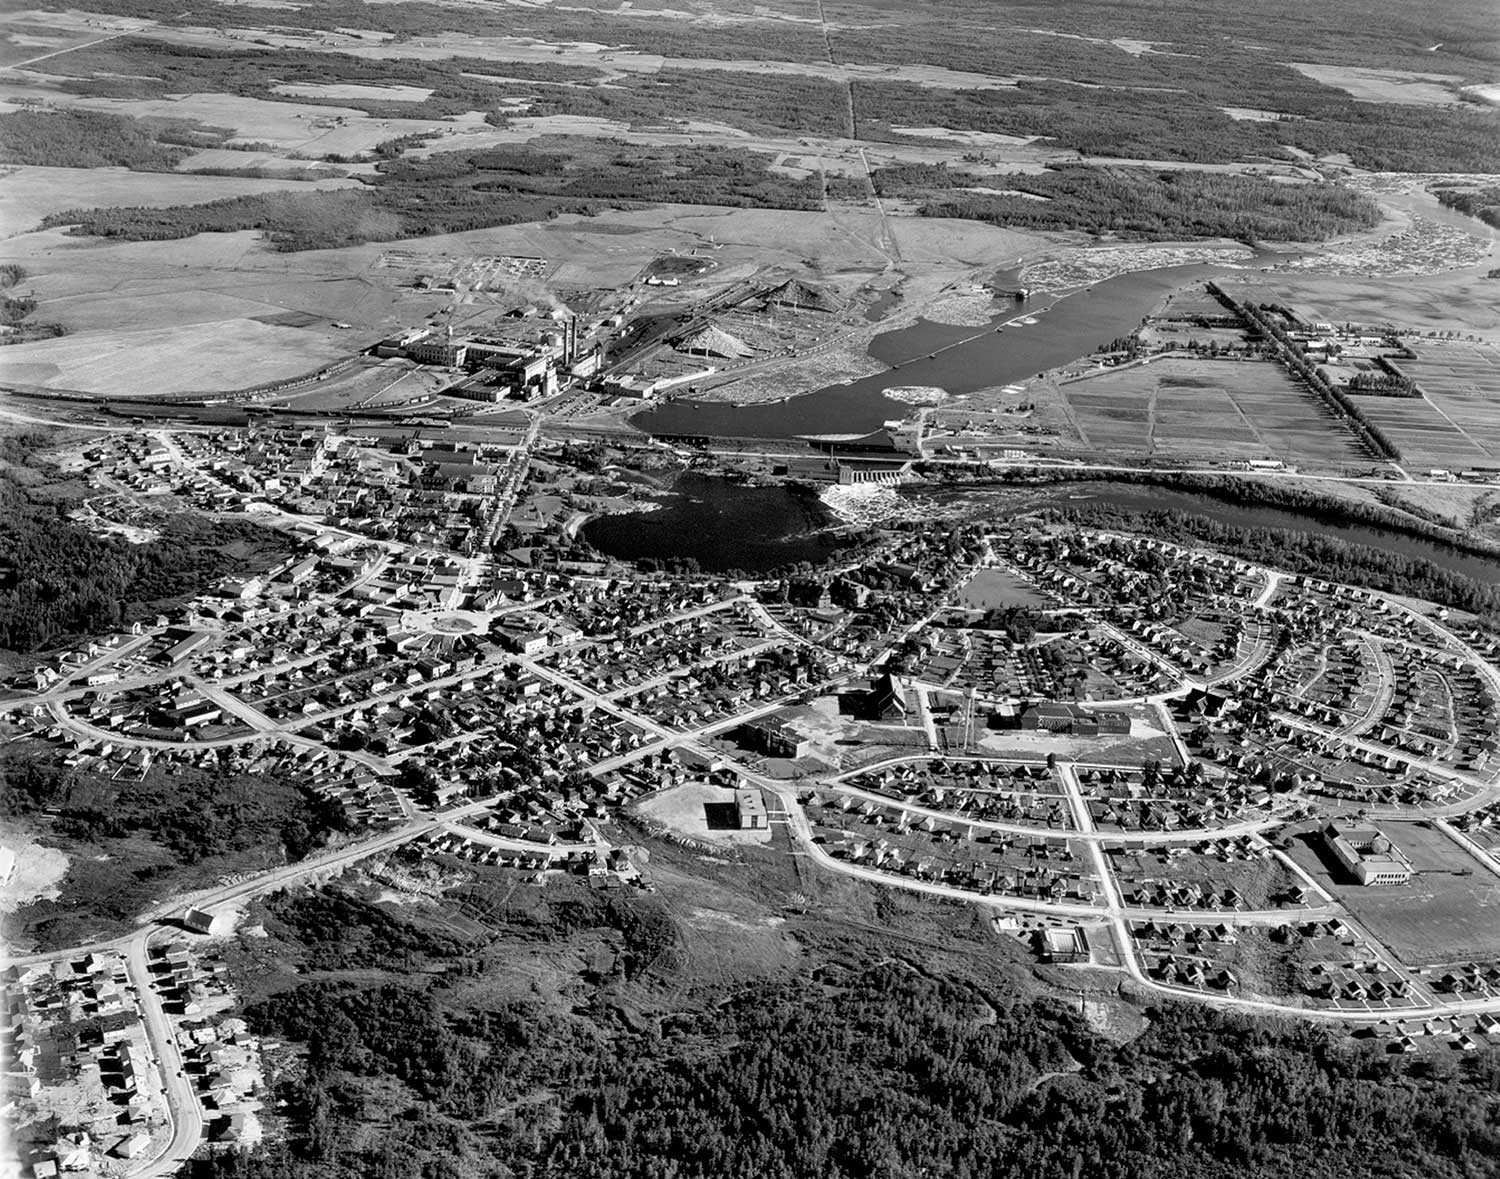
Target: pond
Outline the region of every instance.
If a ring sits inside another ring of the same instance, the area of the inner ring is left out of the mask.
[[[849,545],[849,539],[835,530],[838,523],[814,493],[805,489],[781,486],[758,487],[718,477],[686,473],[678,478],[655,511],[597,517],[583,526],[582,535],[596,549],[618,559],[630,561],[694,560],[704,572],[723,573],[737,570],[753,576],[762,576],[781,566],[803,562],[820,563]]]

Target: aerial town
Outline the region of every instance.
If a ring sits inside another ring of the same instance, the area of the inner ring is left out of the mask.
[[[133,931],[73,950],[14,956],[6,971],[8,1122],[34,1173],[157,1174],[200,1147],[255,1144],[269,1097],[259,1040],[234,1013],[223,941],[249,898],[372,862],[409,874],[424,862],[501,869],[542,886],[574,878],[601,889],[653,889],[643,833],[706,849],[772,840],[833,874],[971,903],[1038,962],[1119,973],[1149,993],[1231,1009],[1340,1021],[1395,1053],[1473,1053],[1500,1038],[1500,943],[1484,909],[1500,891],[1500,637],[1432,605],[1158,539],[1037,518],[932,534],[904,521],[875,529],[856,557],[833,568],[770,578],[651,574],[574,550],[559,512],[506,551],[496,538],[568,483],[577,504],[600,493],[565,445],[526,434],[469,447],[417,426],[366,436],[257,423],[240,430],[117,429],[48,455],[88,473],[90,527],[140,527],[153,502],[256,517],[281,532],[293,551],[257,575],[228,578],[174,610],[61,652],[13,676],[1,707],[6,742],[55,754],[71,771],[125,782],[212,764],[297,777],[341,814],[341,837],[303,859],[162,903]]]
[[[93,0],[0,14],[0,1179],[1036,1179],[1500,1178],[1500,110],[1492,2],[1050,4],[527,0]]]

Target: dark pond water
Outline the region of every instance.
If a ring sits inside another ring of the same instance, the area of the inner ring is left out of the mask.
[[[742,571],[760,575],[786,563],[826,561],[847,542],[832,530],[837,522],[812,492],[798,488],[750,486],[717,477],[690,474],[679,477],[660,509],[646,513],[596,518],[584,526],[583,536],[600,551],[623,560],[694,558],[706,572]],[[1500,560],[1414,535],[1362,524],[1327,521],[1297,511],[1233,503],[1198,493],[1103,481],[1042,487],[966,488],[938,492],[912,491],[915,496],[935,500],[940,506],[963,502],[981,510],[988,501],[994,502],[997,520],[1024,509],[1102,503],[1132,511],[1177,510],[1204,516],[1232,526],[1277,528],[1336,539],[1428,561],[1486,584],[1500,584]]]
[[[869,355],[896,368],[875,375],[778,402],[742,406],[679,399],[630,418],[637,429],[660,434],[698,434],[731,437],[779,438],[829,434],[865,434],[879,429],[885,421],[909,416],[912,407],[883,395],[885,389],[905,385],[939,386],[953,395],[1011,383],[1078,359],[1098,345],[1128,333],[1175,287],[1222,272],[1224,268],[1198,265],[1124,275],[1061,298],[1046,296],[1006,309],[983,328],[959,327],[926,321],[875,337]],[[995,328],[1020,316],[1036,318],[1035,324]]]
[[[582,527],[583,538],[602,552],[625,561],[693,559],[708,573],[740,570],[756,576],[779,566],[806,561],[819,564],[848,543],[831,529],[837,523],[813,492],[780,486],[754,487],[721,478],[689,474],[679,477],[657,511],[595,518]]]
[[[899,288],[894,286],[882,292],[870,306],[865,310],[865,319],[869,322],[877,322],[893,307],[900,301]]]

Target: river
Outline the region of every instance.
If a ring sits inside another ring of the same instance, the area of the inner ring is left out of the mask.
[[[1006,308],[982,328],[953,326],[921,320],[912,326],[875,336],[868,354],[893,368],[872,376],[780,401],[740,406],[731,403],[677,400],[632,416],[630,424],[649,433],[774,438],[835,434],[863,435],[879,429],[885,421],[909,416],[911,406],[883,395],[886,389],[902,385],[937,386],[954,395],[1014,383],[1078,359],[1096,346],[1132,332],[1168,293],[1184,284],[1224,272],[1224,266],[1194,265],[1126,274],[1061,297],[1046,295]],[[1034,324],[995,328],[1020,316],[1037,319]]]
[[[1051,487],[1043,500],[1053,506],[1102,504],[1134,512],[1169,510],[1188,512],[1234,527],[1279,529],[1334,539],[1426,561],[1484,583],[1500,585],[1500,558],[1474,553],[1454,545],[1397,530],[1354,522],[1327,520],[1293,510],[1250,504],[1239,504],[1194,492],[1108,481]]]
[[[810,490],[779,486],[753,487],[718,477],[690,474],[680,476],[659,510],[647,513],[600,517],[585,525],[582,535],[600,551],[623,560],[694,559],[708,573],[738,569],[755,576],[787,563],[820,562],[836,554],[849,541],[834,530],[837,522]],[[1105,504],[1130,511],[1179,510],[1238,527],[1280,529],[1329,538],[1423,560],[1486,584],[1500,584],[1500,559],[1413,534],[1354,522],[1326,520],[1289,509],[1234,503],[1201,493],[1110,481],[1041,485],[959,487],[936,490],[912,488],[906,494],[934,503],[935,521],[961,510],[974,516],[991,510],[996,523],[1039,508]]]

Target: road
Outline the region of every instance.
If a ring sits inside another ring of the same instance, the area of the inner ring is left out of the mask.
[[[1097,830],[1078,776],[1082,763],[1060,762],[1056,774],[1074,823],[1070,831],[970,818],[861,789],[843,779],[931,755],[906,753],[825,781],[822,788],[955,825],[1028,837],[1062,836],[1082,844],[1099,891],[1092,901],[1062,901],[984,894],[850,863],[832,856],[816,839],[793,783],[772,779],[732,760],[735,771],[779,801],[772,815],[788,832],[795,853],[827,870],[862,881],[1034,918],[1058,918],[1110,930],[1122,972],[1146,992],[1245,1012],[1348,1022],[1500,1011],[1500,997],[1439,1004],[1414,984],[1420,1002],[1408,1009],[1329,1010],[1173,986],[1147,976],[1129,929],[1132,920],[1265,926],[1303,919],[1344,917],[1342,908],[1283,855],[1272,852],[1318,892],[1319,903],[1301,908],[1225,911],[1128,906],[1105,850],[1106,845],[1155,846],[1255,835],[1286,821],[1286,813],[1265,814],[1212,828],[1170,831],[1115,832]],[[244,677],[207,680],[189,674],[187,683],[248,728],[231,736],[203,741],[172,741],[112,732],[70,714],[67,703],[88,691],[79,681],[121,659],[156,636],[148,633],[90,658],[42,693],[0,703],[0,711],[43,706],[58,724],[90,740],[165,750],[206,749],[257,741],[280,741],[326,751],[321,743],[300,735],[298,729],[413,692],[452,685],[501,664],[527,671],[633,726],[644,737],[639,748],[595,762],[590,771],[597,777],[668,748],[718,755],[709,743],[716,734],[781,707],[786,701],[766,701],[683,732],[623,707],[619,698],[692,671],[691,667],[621,689],[595,692],[565,673],[523,656],[496,656],[471,669],[411,686],[402,684],[361,701],[307,717],[272,718],[232,693]],[[153,1176],[168,1173],[197,1148],[203,1134],[203,1114],[190,1084],[180,1075],[181,1057],[146,966],[152,939],[167,935],[153,924],[181,916],[187,907],[217,908],[324,874],[433,833],[450,833],[486,846],[542,854],[608,847],[601,842],[545,844],[502,837],[465,822],[490,808],[484,799],[440,813],[420,813],[408,804],[408,819],[396,827],[252,878],[165,900],[141,916],[141,928],[106,942],[60,952],[72,957],[96,949],[120,950],[140,998],[142,1023],[160,1065],[172,1123],[169,1141],[131,1174]],[[1156,705],[1197,685],[1154,649],[1109,624],[1100,624],[1114,641],[1170,674],[1176,687],[1143,699]],[[785,642],[805,643],[750,599],[750,611],[770,637],[758,646],[714,656],[697,668]],[[653,628],[734,608],[743,598],[713,602],[630,629],[627,638],[643,641]],[[1500,675],[1463,641],[1392,600],[1471,658],[1500,695]],[[1270,651],[1269,637],[1258,631],[1245,655],[1218,682],[1232,679],[1261,664]],[[939,731],[927,698],[929,686],[917,681],[918,714],[930,747],[937,748]],[[1268,571],[1265,584],[1245,606],[1258,614],[1271,608],[1282,575]],[[1293,726],[1380,753],[1390,751],[1291,717],[1277,717]],[[211,479],[166,430],[159,432],[174,463]],[[950,590],[894,641],[916,634],[952,598]],[[1455,831],[1450,836],[1499,876],[1500,866]],[[1416,759],[1402,760],[1484,788],[1490,785]],[[391,762],[366,755],[347,755],[389,774]],[[1000,764],[1034,764],[1034,760],[986,756],[967,759]],[[60,953],[13,958],[17,963],[46,962]],[[526,447],[536,440],[540,415],[531,418]],[[1378,944],[1366,938],[1374,954],[1396,967]],[[997,562],[992,548],[973,569]],[[155,672],[138,678],[147,684],[163,677]],[[313,654],[289,667],[321,659]],[[523,455],[512,472],[519,479]],[[1378,670],[1390,673],[1389,659]]]
[[[153,932],[147,928],[132,936],[124,949],[128,972],[135,987],[143,1025],[159,1066],[172,1132],[161,1153],[132,1167],[128,1173],[133,1176],[152,1176],[172,1173],[194,1153],[202,1139],[205,1121],[202,1108],[192,1084],[184,1070],[184,1061],[171,1025],[166,1015],[147,966],[147,955]]]
[[[1021,836],[1057,836],[1103,843],[1148,845],[1189,843],[1198,841],[1254,835],[1287,822],[1286,814],[1270,815],[1213,828],[1160,831],[1096,831],[1091,821],[1087,829],[1076,824],[1070,829],[1051,829],[1032,824],[1015,824],[971,818],[956,813],[930,809],[908,801],[854,787],[838,781],[831,786],[836,792],[954,825]],[[1057,768],[1060,776],[1065,767],[1070,775],[1075,773],[1076,766],[1060,762]]]
[[[0,70],[21,70],[37,63],[70,53],[76,52],[117,39],[137,30],[134,29],[111,34],[78,44],[64,47],[4,66],[0,66]]]

